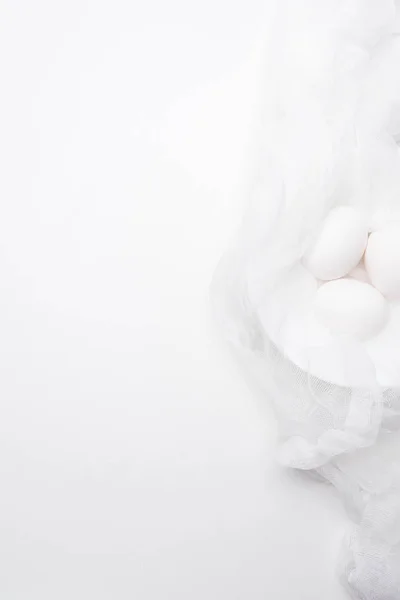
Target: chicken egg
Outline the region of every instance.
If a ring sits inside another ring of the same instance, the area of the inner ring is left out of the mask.
[[[400,300],[400,224],[394,225],[384,228],[371,234],[368,243],[365,255],[365,267],[372,284],[388,299]]]
[[[345,276],[357,266],[363,256],[368,240],[368,227],[367,222],[362,213],[353,207],[343,206],[332,209],[326,218],[314,243],[304,257],[303,262],[307,269],[318,279],[325,281],[337,279]]]
[[[352,279],[344,278],[322,284],[317,293],[314,308],[316,318],[334,334],[349,335],[364,340],[375,336],[385,326],[389,312],[389,306],[385,299],[379,291],[367,283]]]

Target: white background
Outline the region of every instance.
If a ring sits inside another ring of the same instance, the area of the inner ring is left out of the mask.
[[[207,294],[212,272],[238,221],[260,65],[258,55],[267,17],[263,0],[145,0],[2,0],[0,7],[0,407],[0,599],[9,600],[340,600],[345,597],[334,575],[334,565],[347,519],[331,489],[280,469],[274,462],[275,427],[270,411],[261,407],[210,326]]]

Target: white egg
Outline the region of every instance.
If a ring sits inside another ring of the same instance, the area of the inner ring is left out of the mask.
[[[307,269],[318,279],[325,281],[342,278],[358,265],[364,253],[368,239],[368,226],[363,214],[354,208],[344,206],[332,209],[323,223],[320,231],[313,245],[305,255],[303,262]]]
[[[369,240],[365,256],[365,263],[366,269],[372,284],[385,296],[390,299],[400,299],[400,225],[392,225],[371,234]]]
[[[353,279],[367,283],[371,283],[369,279],[367,271],[366,272],[364,261],[361,261],[353,270],[349,272],[348,277],[350,277]]]
[[[389,313],[389,305],[379,291],[367,283],[345,278],[329,282],[322,285],[317,292],[315,303],[315,313],[318,320],[328,328],[332,333],[350,335],[363,340],[373,337],[385,326]]]

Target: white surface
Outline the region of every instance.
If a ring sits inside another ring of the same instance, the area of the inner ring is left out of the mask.
[[[0,10],[1,135],[0,222],[1,309],[0,316],[0,554],[1,560],[0,597],[6,600],[188,600],[338,600],[345,596],[330,570],[347,520],[329,488],[280,471],[273,461],[274,431],[271,414],[258,411],[254,397],[209,330],[206,286],[238,216],[238,202],[232,199],[244,169],[245,143],[253,91],[252,47],[262,31],[263,1],[162,2],[3,0]]]

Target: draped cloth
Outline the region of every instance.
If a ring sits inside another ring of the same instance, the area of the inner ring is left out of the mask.
[[[385,388],[377,381],[375,366],[362,343],[342,335],[329,344],[307,348],[307,369],[288,359],[284,343],[277,343],[271,328],[283,325],[265,317],[271,298],[279,297],[283,316],[308,297],[301,294],[301,281],[294,290],[289,276],[300,264],[305,251],[329,210],[340,204],[353,205],[370,215],[380,209],[390,214],[400,210],[400,57],[400,23],[398,2],[385,0],[276,0],[268,31],[261,116],[257,128],[257,151],[242,226],[217,268],[211,288],[212,302],[224,335],[241,358],[244,366],[261,385],[267,401],[273,403],[279,426],[278,460],[287,467],[312,471],[335,486],[343,498],[351,522],[339,561],[339,574],[351,597],[358,600],[400,600],[400,389]],[[340,382],[315,376],[323,362],[342,374]],[[400,340],[392,352],[400,352]]]

